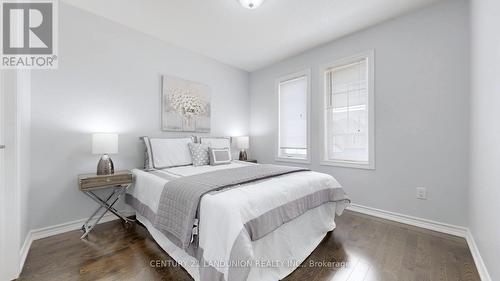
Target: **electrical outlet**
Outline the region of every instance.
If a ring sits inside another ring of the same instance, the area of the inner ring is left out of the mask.
[[[426,200],[427,200],[427,189],[424,187],[417,187],[417,191],[416,195],[417,199]]]

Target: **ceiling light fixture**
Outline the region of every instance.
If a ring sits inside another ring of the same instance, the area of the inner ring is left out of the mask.
[[[240,4],[244,7],[250,9],[255,9],[259,7],[263,2],[265,0],[239,0]]]

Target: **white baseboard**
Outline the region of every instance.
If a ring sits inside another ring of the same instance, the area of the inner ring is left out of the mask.
[[[352,205],[346,209],[356,212],[393,221],[430,230],[465,238],[470,250],[481,279],[483,281],[492,281],[485,264],[481,256],[471,232],[468,228],[459,226],[452,225],[421,218],[410,216],[388,211],[378,209],[355,204],[350,204]]]
[[[378,209],[355,204],[351,204],[348,210],[373,216],[393,221],[426,229],[461,237],[466,238],[468,230],[467,228],[425,219],[397,213]]]
[[[470,230],[468,230],[467,233],[466,239],[470,250],[475,262],[478,271],[481,279],[483,281],[492,281],[492,278],[491,278],[477,246]]]
[[[19,272],[21,272],[27,257],[30,248],[33,241],[44,238],[63,233],[75,230],[81,229],[82,225],[86,222],[87,218],[76,220],[65,223],[42,228],[31,230],[26,237],[22,247],[20,251],[20,268]],[[104,216],[99,223],[99,224],[111,221],[118,219],[114,214],[110,213]],[[121,211],[122,215],[128,216],[135,215],[135,212],[129,211]]]
[[[31,230],[27,235],[20,251],[20,262],[19,273],[21,273],[25,263],[28,253],[33,241],[32,234]]]

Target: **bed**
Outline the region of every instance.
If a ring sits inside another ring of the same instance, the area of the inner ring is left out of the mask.
[[[173,231],[159,222],[163,219],[167,224],[177,216],[178,209],[174,209],[170,213],[165,211],[169,204],[187,205],[183,198],[173,196],[179,202],[163,201],[166,193],[176,182],[199,177],[204,179],[209,175],[229,175],[240,171],[270,169],[276,167],[231,160],[229,164],[217,166],[204,165],[200,166],[187,165],[147,171],[138,169],[132,170],[136,181],[126,194],[126,202],[136,210],[137,220],[145,226],[158,244],[196,280],[206,281],[219,280],[280,280],[295,270],[316,247],[327,233],[335,228],[335,214],[340,215],[349,202],[340,185],[332,176],[303,169],[289,169],[288,172],[254,179],[202,194],[197,204],[195,224],[189,224],[191,237],[186,243],[182,243],[182,236],[175,236]]]

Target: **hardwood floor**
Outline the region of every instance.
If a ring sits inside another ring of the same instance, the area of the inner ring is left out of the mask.
[[[337,217],[337,229],[327,235],[323,241],[301,266],[285,279],[289,281],[306,280],[310,281],[379,280],[413,280],[417,281],[436,280],[480,280],[470,252],[464,239],[347,211],[341,217]],[[99,225],[89,236],[88,240],[80,240],[81,231],[74,231],[35,241],[32,246],[19,280],[82,280],[192,280],[186,271],[178,266],[150,267],[150,261],[159,260],[174,264],[173,260],[158,246],[143,227],[135,224],[125,229],[118,220]]]

